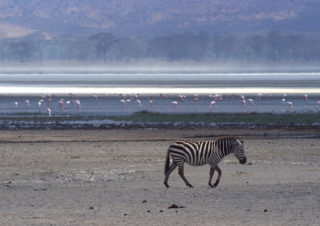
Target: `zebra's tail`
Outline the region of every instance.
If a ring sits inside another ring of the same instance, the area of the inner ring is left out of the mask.
[[[169,169],[170,161],[170,149],[168,149],[166,157],[165,166],[164,170],[164,174],[166,175]]]

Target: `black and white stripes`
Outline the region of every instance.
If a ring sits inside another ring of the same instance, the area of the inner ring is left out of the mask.
[[[164,183],[166,187],[169,187],[168,183],[168,179],[173,170],[178,166],[178,172],[182,179],[183,179],[187,186],[192,187],[192,186],[187,180],[184,176],[184,163],[187,163],[193,166],[198,166],[206,164],[211,165],[209,181],[209,186],[214,187],[218,185],[222,173],[220,168],[218,167],[218,163],[227,155],[231,153],[235,154],[241,164],[246,163],[246,158],[243,146],[243,142],[238,139],[234,137],[223,137],[216,140],[201,141],[197,142],[193,141],[178,141],[171,144],[168,150],[166,158],[165,169],[165,178]],[[212,178],[215,170],[218,172],[218,177],[214,185],[211,184]],[[170,166],[170,155],[173,161]]]

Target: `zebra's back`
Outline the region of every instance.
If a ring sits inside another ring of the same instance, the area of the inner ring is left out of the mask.
[[[198,166],[203,165],[208,163],[209,159],[212,154],[214,150],[214,141],[177,141],[170,145],[169,149],[172,157],[174,161],[178,163],[182,161],[189,164],[194,166]]]

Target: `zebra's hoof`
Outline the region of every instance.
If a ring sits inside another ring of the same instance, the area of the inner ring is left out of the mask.
[[[192,188],[193,186],[191,184],[187,184],[188,187]]]
[[[217,187],[218,183],[215,183],[213,187]]]
[[[211,184],[207,184],[212,188],[215,187]]]
[[[169,188],[169,185],[167,184],[163,184],[167,187],[165,188]]]

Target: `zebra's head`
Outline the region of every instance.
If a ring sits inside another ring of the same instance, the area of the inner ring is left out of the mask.
[[[236,141],[234,147],[233,152],[241,164],[245,164],[247,162],[247,158],[246,158],[244,149],[243,142],[242,140],[236,139]]]

